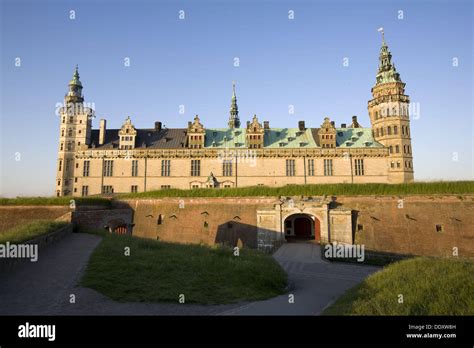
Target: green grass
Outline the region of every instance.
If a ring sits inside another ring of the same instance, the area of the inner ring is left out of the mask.
[[[474,262],[465,260],[443,259],[421,257],[394,263],[369,277],[359,285],[349,290],[334,303],[324,311],[323,315],[474,315],[474,283],[472,277],[474,273]],[[400,293],[403,297],[403,303],[398,302]]]
[[[418,194],[463,194],[474,193],[474,181],[455,181],[451,182],[421,182],[405,184],[331,184],[309,185],[289,185],[275,188],[262,186],[258,186],[238,188],[208,189],[196,189],[186,190],[172,189],[135,193],[120,194],[117,198],[144,198],[167,197],[232,197],[255,196],[296,196],[301,195],[310,196],[333,195],[395,195]]]
[[[39,205],[55,205],[60,206],[71,205],[71,200],[74,200],[74,204],[77,206],[86,205],[98,205],[109,206],[111,200],[100,197],[70,197],[28,197],[6,198],[0,198],[0,206],[10,205],[25,206],[30,205],[34,206]]]
[[[25,225],[20,225],[1,233],[0,234],[0,244],[4,244],[8,241],[11,243],[19,243],[30,240],[36,237],[53,232],[67,225],[67,222],[57,221],[43,220],[41,221],[35,221]]]
[[[229,248],[167,243],[128,236],[104,234],[104,238],[91,257],[84,276],[80,285],[94,289],[116,301],[149,302],[171,302],[178,303],[179,295],[184,294],[186,303],[215,304],[232,303],[237,301],[266,299],[284,293],[287,283],[286,274],[272,257],[262,252],[252,250],[240,249],[240,256],[233,256],[233,250]],[[124,247],[130,247],[130,256],[124,256]]]

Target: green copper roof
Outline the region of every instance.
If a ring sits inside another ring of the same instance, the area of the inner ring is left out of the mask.
[[[236,148],[240,147],[245,148],[246,146],[246,129],[212,128],[214,129],[206,129],[205,140],[205,147],[212,147],[223,148],[227,147],[232,148]]]
[[[80,78],[78,71],[78,66],[76,66],[73,76],[72,80],[69,83],[69,85],[74,85],[81,86],[82,88],[82,83],[81,83],[79,78]]]
[[[264,148],[311,148],[318,147],[312,135],[310,128],[306,128],[303,132],[300,132],[298,128],[272,128],[266,132],[265,135]]]
[[[373,137],[371,128],[336,128],[336,147],[349,148],[372,147],[370,148],[379,147],[384,147],[380,143],[376,142]]]
[[[265,131],[264,144],[264,148],[279,148],[283,149],[292,148],[318,148],[316,142],[312,135],[312,131],[309,127],[302,132],[297,128],[272,128]],[[246,129],[213,128],[205,130],[205,148],[246,148]],[[337,128],[336,139],[337,147],[348,148],[379,148],[384,146],[374,140],[371,128]]]
[[[396,82],[402,82],[400,76],[391,60],[392,56],[384,40],[380,51],[379,62],[379,66],[376,78],[376,86],[383,83]]]

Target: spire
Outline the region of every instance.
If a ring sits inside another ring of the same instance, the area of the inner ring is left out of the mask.
[[[377,74],[376,79],[376,86],[383,83],[398,82],[402,82],[399,73],[396,72],[395,66],[392,62],[392,56],[390,51],[385,41],[383,28],[379,28],[378,31],[382,33],[382,45],[380,50],[379,61],[379,65]]]
[[[82,85],[79,74],[78,69],[78,65],[76,65],[73,75],[73,76],[68,85],[68,92],[66,95],[66,101],[69,102],[83,102],[82,91],[83,86]]]
[[[228,124],[229,128],[239,128],[240,126],[240,122],[238,114],[238,110],[236,94],[235,89],[235,83],[233,80],[233,92],[231,100],[230,115]]]

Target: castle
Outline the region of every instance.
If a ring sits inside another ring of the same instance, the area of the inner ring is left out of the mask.
[[[371,91],[373,98],[367,103],[372,128],[363,128],[354,115],[350,125],[342,124],[338,127],[326,117],[319,128],[309,128],[304,121],[299,121],[296,128],[271,128],[268,121],[260,123],[256,115],[241,128],[234,84],[228,128],[205,128],[198,116],[184,128],[164,128],[161,122],[155,122],[153,129],[136,129],[129,117],[120,129],[107,129],[105,120],[100,120],[100,129],[92,130],[93,110],[85,106],[77,67],[70,82],[64,105],[60,110],[60,135],[57,167],[56,196],[72,195],[77,196],[131,192],[142,192],[163,189],[219,188],[253,186],[280,186],[292,184],[351,183],[399,183],[412,182],[414,177],[409,114],[409,97],[403,93],[405,86],[392,61],[392,56],[382,35],[382,44],[375,84]]]

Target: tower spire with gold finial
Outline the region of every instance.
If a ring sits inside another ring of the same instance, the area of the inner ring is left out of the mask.
[[[233,88],[233,92],[231,100],[230,115],[228,124],[229,128],[239,128],[240,126],[240,120],[238,114],[238,110],[236,94],[235,89],[235,81],[232,82]]]

